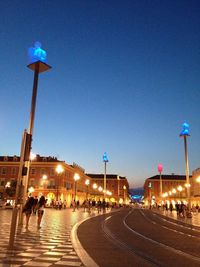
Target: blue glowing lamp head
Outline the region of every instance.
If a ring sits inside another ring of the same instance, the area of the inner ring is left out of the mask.
[[[34,63],[38,61],[40,61],[44,63],[48,62],[47,61],[47,54],[45,50],[41,49],[41,43],[37,41],[36,43],[35,41],[34,47],[30,47],[28,50],[28,52],[29,64]]]
[[[190,135],[189,132],[189,124],[185,122],[184,124],[183,122],[182,128],[182,132],[181,130],[180,136],[189,136]]]
[[[103,160],[104,162],[108,162],[108,160],[106,152],[103,154]]]

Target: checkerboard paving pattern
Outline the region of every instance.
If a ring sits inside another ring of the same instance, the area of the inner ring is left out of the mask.
[[[41,229],[37,229],[37,216],[32,215],[30,220],[29,229],[21,228],[17,228],[17,233],[13,250],[8,250],[9,235],[10,231],[11,211],[4,211],[0,210],[0,226],[1,224],[0,233],[0,267],[10,267],[29,266],[46,267],[50,266],[57,267],[61,266],[80,267],[84,266],[78,257],[72,245],[70,238],[71,229],[77,221],[86,217],[87,215],[80,211],[73,213],[69,209],[58,211],[59,210],[46,209]]]

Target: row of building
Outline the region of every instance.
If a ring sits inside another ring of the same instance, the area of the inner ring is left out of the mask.
[[[187,195],[187,189],[189,186],[191,204],[196,206],[197,204],[200,205],[200,167],[192,172],[192,176],[189,176],[190,183],[187,184],[185,175],[177,175],[173,174],[169,175],[156,175],[149,178],[145,180],[144,187],[144,197],[145,205],[151,205],[158,204],[158,205],[172,202],[174,204],[181,201],[188,202]],[[162,187],[161,185],[162,182]]]
[[[27,194],[35,196],[45,195],[49,205],[54,201],[58,200],[65,201],[69,207],[71,202],[75,199],[82,203],[87,199],[94,199],[96,200],[106,198],[106,201],[124,204],[129,202],[129,184],[127,178],[114,174],[106,174],[106,191],[104,191],[104,174],[97,174],[85,173],[85,169],[74,163],[71,166],[64,161],[59,160],[55,157],[43,157],[37,154],[30,164],[30,169],[28,177],[28,190]],[[20,162],[20,157],[16,156],[0,156],[0,199],[4,199],[11,200],[15,198],[16,183],[18,177]]]

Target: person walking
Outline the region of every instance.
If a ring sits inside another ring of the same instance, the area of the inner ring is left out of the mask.
[[[34,199],[33,197],[29,197],[26,202],[23,208],[22,212],[25,214],[26,218],[26,226],[24,227],[28,228],[29,220],[33,210],[34,203]]]
[[[37,195],[36,197],[35,195],[34,201],[33,210],[33,214],[37,215],[36,214],[36,208],[38,201]]]
[[[46,201],[44,196],[41,196],[38,202],[38,213],[37,228],[39,229],[41,228],[40,223],[41,225],[41,222],[44,212],[45,205]]]

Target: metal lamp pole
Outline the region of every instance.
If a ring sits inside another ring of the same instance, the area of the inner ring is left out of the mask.
[[[120,187],[120,183],[119,185],[120,181],[120,178],[118,174],[117,179],[117,187],[118,191],[117,189],[118,195],[118,204],[119,206],[119,201],[120,189],[119,191]]]
[[[189,212],[188,214],[190,218],[191,216],[191,205],[190,192],[190,188],[189,171],[189,165],[188,158],[187,141],[187,137],[190,136],[189,131],[189,125],[188,123],[184,123],[182,126],[183,128],[180,134],[181,135],[179,136],[184,138],[184,144],[185,160],[185,170],[186,174],[187,192],[188,206]]]
[[[51,68],[46,62],[46,52],[41,48],[41,44],[38,42],[36,42],[34,47],[29,49],[29,63],[28,68],[34,71],[34,78],[32,96],[31,108],[29,124],[28,132],[24,131],[22,139],[21,147],[20,160],[20,164],[17,182],[16,194],[15,203],[13,210],[12,217],[10,232],[9,243],[9,248],[13,248],[16,229],[17,219],[18,208],[18,204],[21,204],[19,199],[23,199],[23,203],[25,201],[25,197],[27,190],[30,165],[30,155],[32,138],[34,123],[35,112],[37,93],[38,81],[39,73],[47,71]],[[25,168],[24,163],[26,166]],[[22,212],[22,206],[21,209]]]
[[[75,186],[74,195],[74,199],[76,202],[76,198],[77,186],[77,182],[80,178],[80,175],[77,173],[75,173],[74,176]]]
[[[104,200],[106,196],[106,163],[108,162],[108,158],[106,152],[103,154],[104,169]]]
[[[86,188],[86,201],[88,199],[88,195],[89,189],[90,180],[88,179],[87,178],[85,182]]]
[[[126,199],[125,195],[126,187],[124,184],[123,188],[124,192],[124,205],[125,203],[125,197]]]
[[[163,165],[162,164],[158,164],[158,171],[160,175],[160,198],[162,203],[162,196],[163,192],[162,187],[162,177]]]
[[[57,175],[57,179],[56,186],[57,184],[56,189],[56,199],[58,202],[59,188],[59,180],[60,176],[59,176],[64,170],[62,165],[60,163],[58,166],[57,164],[56,171]]]

